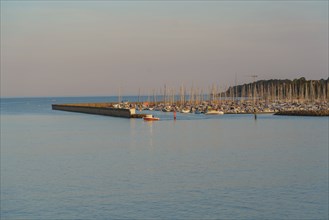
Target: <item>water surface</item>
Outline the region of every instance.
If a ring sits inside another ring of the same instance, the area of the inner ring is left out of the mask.
[[[106,218],[119,219],[143,219],[148,218],[173,219],[328,219],[328,117],[300,117],[261,115],[255,121],[252,115],[235,115],[209,116],[189,114],[177,114],[177,121],[172,120],[172,113],[152,112],[162,119],[157,122],[145,122],[140,119],[129,119],[56,111],[51,111],[51,103],[60,103],[114,101],[115,97],[83,97],[79,98],[37,98],[1,99],[1,218],[8,219],[102,219]]]

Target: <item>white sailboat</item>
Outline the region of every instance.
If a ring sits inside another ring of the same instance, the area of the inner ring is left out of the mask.
[[[205,112],[205,115],[222,115],[225,113],[223,111],[215,110],[207,110],[209,111]]]

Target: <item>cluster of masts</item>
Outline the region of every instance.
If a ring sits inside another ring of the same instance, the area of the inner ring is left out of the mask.
[[[178,91],[173,88],[168,88],[165,84],[163,89],[157,90],[153,89],[151,94],[141,96],[141,93],[139,89],[138,102],[150,102],[157,103],[159,102],[172,104],[177,103],[183,104],[187,102],[191,104],[199,104],[204,101],[219,102],[223,100],[239,101],[242,102],[251,100],[255,102],[257,101],[275,102],[279,101],[284,102],[296,102],[300,103],[309,102],[328,102],[329,96],[329,80],[322,80],[324,81],[316,80],[304,81],[302,80],[296,80],[287,82],[273,81],[261,81],[227,88],[227,86],[224,91],[219,86],[212,85],[206,93],[203,89],[191,87],[189,90],[181,86]]]
[[[178,93],[174,88],[168,88],[165,84],[163,89],[157,90],[153,89],[148,95],[141,95],[141,90],[139,90],[138,100],[134,105],[129,107],[135,107],[140,110],[146,109],[167,111],[196,112],[205,112],[210,109],[221,111],[227,113],[242,113],[265,112],[274,112],[282,109],[328,109],[329,87],[329,80],[313,80],[307,81],[303,78],[296,80],[277,80],[259,81],[247,84],[229,87],[224,90],[220,87],[213,85],[206,90],[201,89],[193,86],[189,89],[182,86],[178,89]],[[122,102],[119,96],[119,103]]]

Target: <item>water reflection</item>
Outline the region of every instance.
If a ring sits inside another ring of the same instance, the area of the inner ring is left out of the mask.
[[[154,148],[153,137],[153,123],[155,122],[149,121],[144,124],[146,124],[148,133],[149,145],[151,148],[152,149]]]
[[[265,215],[282,220],[287,214],[292,218],[325,219],[328,213],[328,122],[322,118],[307,118],[277,117],[270,115],[257,115],[259,120],[254,120],[253,115],[227,115],[199,120],[190,120],[190,115],[177,115],[177,122],[168,114],[167,119],[156,122],[145,122],[140,119],[125,119],[68,113],[61,115],[56,112],[52,116],[2,116],[1,145],[1,189],[4,193],[1,197],[2,202],[1,213],[7,219],[18,219],[24,217],[32,219],[46,219],[50,216],[56,216],[60,219],[105,217],[112,216],[119,218],[185,218],[230,218],[232,213],[236,213],[236,218],[262,219]]]

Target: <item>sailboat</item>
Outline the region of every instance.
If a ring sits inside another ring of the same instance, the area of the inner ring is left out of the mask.
[[[210,110],[207,111],[203,114],[208,115],[222,115],[225,113],[223,111],[215,110],[210,109]]]

